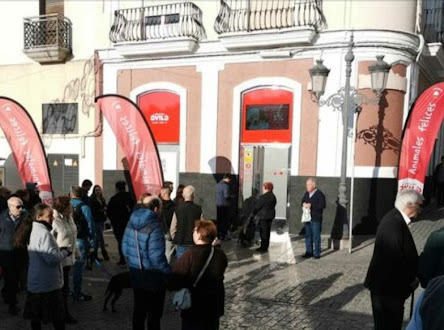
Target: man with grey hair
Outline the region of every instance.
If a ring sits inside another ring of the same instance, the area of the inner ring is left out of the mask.
[[[19,310],[17,306],[18,278],[18,267],[14,252],[13,243],[15,233],[24,216],[23,210],[24,208],[23,201],[19,198],[14,196],[7,199],[7,206],[9,207],[0,214],[0,266],[3,270],[4,282],[4,287],[2,290],[3,299],[9,306],[9,313],[13,315],[17,315]]]
[[[373,315],[376,330],[385,329],[401,329],[403,320],[405,301],[418,285],[417,274],[418,256],[414,241],[408,226],[412,219],[420,212],[424,197],[414,190],[403,190],[398,193],[395,203],[395,208],[387,213],[380,222],[376,236],[373,255],[368,270],[364,285],[370,290],[371,296]]]
[[[195,191],[194,187],[188,184],[183,191],[184,203],[178,205],[174,213],[170,229],[171,236],[176,247],[176,257],[179,259],[186,251],[190,247],[194,244],[193,240],[194,222],[202,218],[202,210],[201,206],[194,203]]]

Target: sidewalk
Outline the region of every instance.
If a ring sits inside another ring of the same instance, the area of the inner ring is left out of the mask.
[[[225,277],[226,296],[226,306],[225,315],[221,320],[221,329],[329,329],[373,329],[373,323],[369,293],[362,285],[373,250],[373,239],[369,238],[354,249],[351,255],[346,250],[342,251],[323,250],[321,259],[304,259],[300,257],[304,252],[304,239],[301,237],[291,238],[285,230],[282,234],[272,233],[270,250],[268,254],[256,254],[253,247],[249,249],[241,248],[234,240],[223,242],[223,247],[230,261]],[[85,271],[85,279],[84,290],[95,298],[90,302],[76,303],[70,302],[71,313],[81,322],[77,325],[67,327],[67,329],[131,329],[132,291],[127,289],[117,303],[117,313],[102,312],[104,293],[109,277],[107,273],[116,274],[126,269],[115,265],[117,258],[115,240],[109,231],[105,238],[111,252],[112,261],[104,262],[105,272],[96,267],[91,271]],[[428,219],[411,224],[411,230],[420,253],[430,232],[444,226],[444,214],[431,212]],[[0,329],[29,329],[29,324],[20,317],[13,317],[8,314],[6,306],[0,302]],[[180,317],[171,306],[171,294],[168,293],[162,323],[163,329],[180,329]],[[406,300],[405,321],[410,310],[410,300]],[[327,248],[327,237],[323,237],[322,247]],[[22,292],[19,306],[23,308],[24,296]],[[43,329],[53,329],[50,325]]]

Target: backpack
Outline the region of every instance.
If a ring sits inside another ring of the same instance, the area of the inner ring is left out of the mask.
[[[77,206],[73,208],[73,218],[75,225],[76,223],[77,231],[77,238],[83,239],[88,238],[89,234],[88,224],[84,214],[81,208],[82,208],[83,205],[87,205],[86,204],[82,202],[77,205]]]

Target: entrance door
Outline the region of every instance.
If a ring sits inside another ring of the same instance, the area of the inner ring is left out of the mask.
[[[277,198],[276,213],[276,219],[287,219],[288,191],[288,187],[290,160],[290,147],[285,145],[273,146],[241,145],[240,170],[240,179],[241,195],[244,200],[252,195],[253,189],[257,189],[260,195],[262,192],[262,184],[265,182],[272,182],[274,186],[273,192]]]

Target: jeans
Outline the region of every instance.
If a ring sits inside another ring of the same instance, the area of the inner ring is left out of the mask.
[[[75,262],[73,266],[73,288],[74,298],[79,298],[82,293],[82,288],[83,272],[86,261],[88,256],[89,244],[87,240],[78,238],[76,241],[76,245],[79,253],[79,258]]]
[[[175,244],[172,241],[165,238],[165,253],[167,260],[168,263],[170,263],[172,258],[172,256],[176,248]]]
[[[176,258],[179,259],[180,259],[180,258],[190,247],[191,246],[180,245],[176,245]]]
[[[321,251],[321,238],[320,236],[322,228],[322,222],[314,219],[313,219],[309,222],[305,223],[305,237],[306,253],[310,255],[314,255],[316,257],[320,257]],[[314,254],[313,251],[313,243],[314,245]]]
[[[95,244],[94,251],[97,257],[97,252],[100,246],[103,255],[105,248],[103,233],[104,229],[104,222],[95,222]]]
[[[145,321],[146,319],[147,329],[151,330],[156,329],[160,329],[160,322],[163,312],[165,297],[165,290],[154,291],[138,288],[134,288],[134,300],[133,323],[133,330],[145,329]]]

